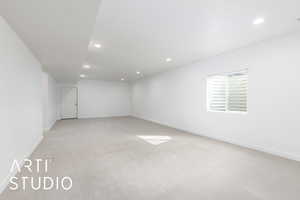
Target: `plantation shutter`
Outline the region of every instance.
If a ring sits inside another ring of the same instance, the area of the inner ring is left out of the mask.
[[[237,73],[229,75],[228,78],[228,110],[230,111],[234,111],[247,112],[247,100],[248,80],[248,76],[246,72],[240,72],[242,73]]]
[[[227,102],[226,97],[226,90],[227,90],[226,86],[227,78],[224,76],[213,76],[208,79],[208,87],[209,105],[209,109],[215,111],[226,111],[226,107]]]
[[[246,70],[242,71],[225,75],[217,75],[209,77],[207,80],[208,110],[211,111],[220,111],[247,112],[247,104],[248,82],[248,75]]]

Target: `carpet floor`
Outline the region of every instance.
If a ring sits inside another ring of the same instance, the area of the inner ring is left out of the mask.
[[[264,153],[195,135],[132,117],[117,117],[115,118],[64,120],[58,121],[52,129],[45,133],[45,138],[32,155],[30,159],[45,159],[49,161],[48,170],[37,171],[37,167],[31,173],[28,169],[24,169],[16,176],[20,179],[25,176],[32,177],[35,182],[41,177],[64,177],[68,176],[72,178],[72,188],[66,191],[61,188],[46,191],[41,189],[36,191],[31,188],[29,182],[25,190],[20,188],[14,191],[8,188],[0,195],[0,199],[11,200],[288,200],[300,200],[300,163]]]

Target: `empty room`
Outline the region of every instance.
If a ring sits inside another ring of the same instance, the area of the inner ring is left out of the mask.
[[[0,200],[300,200],[300,191],[300,0],[93,0],[0,0]]]

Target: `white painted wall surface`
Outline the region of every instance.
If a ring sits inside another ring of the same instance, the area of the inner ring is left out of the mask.
[[[50,130],[53,125],[54,125],[58,118],[59,113],[58,112],[58,103],[59,105],[58,98],[59,92],[58,88],[57,83],[48,73],[43,72],[43,120],[43,124],[44,130]]]
[[[139,81],[133,84],[132,93],[133,115],[142,118],[194,133],[257,149],[290,158],[300,160],[300,130],[299,121],[300,99],[300,32],[274,39],[240,49],[232,52],[217,56],[195,64],[156,75]],[[238,114],[207,112],[206,107],[206,77],[213,74],[238,70],[249,68],[248,114]]]
[[[42,76],[41,65],[34,57],[27,47],[23,43],[5,21],[1,16],[0,19],[0,92],[1,96],[0,101],[0,159],[0,192],[6,185],[11,174],[9,170],[14,159],[20,160],[32,153],[33,150],[42,138],[43,125],[42,118],[42,102],[43,98],[42,91]]]
[[[42,74],[42,86],[43,102],[42,101],[43,109],[43,129],[46,130],[48,129],[48,117],[47,113],[48,107],[48,74],[44,72]]]
[[[130,115],[131,108],[131,104],[130,99],[131,92],[129,84],[120,82],[99,81],[91,80],[83,80],[78,83],[78,117],[81,118],[107,117],[118,116],[126,116]]]
[[[49,106],[49,110],[48,114],[49,118],[49,122],[50,126],[48,127],[52,127],[57,120],[60,119],[59,116],[59,106],[58,108],[59,91],[58,86],[56,81],[52,76],[48,75],[48,93],[48,97],[49,101],[48,102]]]

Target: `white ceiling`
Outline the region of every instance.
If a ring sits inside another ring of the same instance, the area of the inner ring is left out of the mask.
[[[100,0],[0,0],[0,13],[34,53],[45,69],[51,73],[57,80],[67,82],[73,81],[77,80],[80,72],[81,64],[86,58],[87,54],[87,48],[93,30],[100,2]]]
[[[299,16],[300,0],[165,0],[102,0],[99,8],[99,0],[74,1],[70,0],[53,0],[49,1],[31,0],[22,1],[16,0],[2,0],[0,4],[0,11],[8,21],[30,47],[47,70],[59,81],[75,81],[79,79],[79,73],[85,73],[89,79],[119,80],[123,77],[127,80],[135,80],[141,77],[134,72],[139,71],[145,76],[180,66],[255,42],[294,31],[300,29],[300,22],[296,20]],[[253,20],[262,16],[265,20],[264,24],[252,25]],[[89,41],[101,42],[102,48],[96,49],[91,44],[88,48]],[[91,64],[92,68],[87,70],[80,67],[85,63]],[[173,58],[172,62],[164,62],[167,57]],[[95,23],[94,30],[91,29]]]

